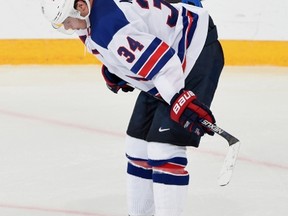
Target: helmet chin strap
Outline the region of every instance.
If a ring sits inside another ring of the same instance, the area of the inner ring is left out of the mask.
[[[86,25],[87,25],[86,28],[89,28],[90,26],[90,20],[88,16],[86,19],[85,17]]]

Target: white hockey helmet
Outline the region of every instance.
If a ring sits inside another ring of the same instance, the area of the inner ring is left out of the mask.
[[[90,15],[90,11],[91,9],[89,0],[81,0],[83,1],[87,4],[89,11],[88,15],[84,17],[81,16],[79,11],[77,11],[74,7],[76,0],[42,0],[41,4],[42,12],[48,21],[49,21],[53,24],[57,25],[62,23],[67,17],[72,17],[81,19],[85,19]]]

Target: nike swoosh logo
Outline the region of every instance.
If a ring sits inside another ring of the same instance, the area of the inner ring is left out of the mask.
[[[171,129],[169,128],[164,128],[160,127],[159,130],[159,132],[163,132],[168,131]]]

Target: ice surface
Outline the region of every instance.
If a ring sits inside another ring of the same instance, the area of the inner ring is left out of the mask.
[[[0,216],[61,216],[65,215],[108,216],[126,216],[125,178],[126,164],[124,143],[125,131],[138,91],[126,94],[121,92],[117,95],[107,90],[97,66],[0,66]],[[212,108],[219,126],[240,139],[242,144],[234,175],[229,185],[225,187],[218,187],[217,180],[227,149],[227,142],[219,136],[204,137],[200,148],[188,150],[189,163],[188,167],[191,181],[185,216],[288,216],[288,146],[286,133],[288,133],[288,83],[288,68],[272,67],[226,67],[223,72]]]

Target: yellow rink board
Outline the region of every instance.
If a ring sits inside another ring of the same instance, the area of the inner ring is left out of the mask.
[[[0,55],[0,65],[10,65],[33,64],[99,64],[100,62],[93,56],[85,51],[84,46],[80,40],[76,39],[17,39],[6,40],[2,39],[0,43],[1,50]],[[225,40],[221,40],[225,55],[225,64],[233,66],[260,65],[288,66],[288,41],[259,41]]]

